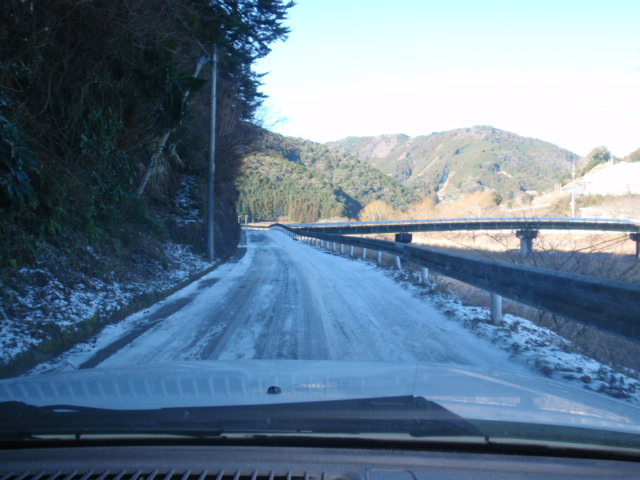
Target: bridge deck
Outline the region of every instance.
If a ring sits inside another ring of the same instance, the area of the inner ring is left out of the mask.
[[[286,225],[293,229],[303,229],[316,232],[340,234],[363,234],[386,233],[415,232],[490,230],[581,230],[621,232],[636,233],[640,232],[640,223],[628,220],[606,219],[543,218],[481,218],[477,219],[459,218],[457,219],[410,220],[400,221],[396,220],[373,222],[344,222],[322,223],[292,224]]]

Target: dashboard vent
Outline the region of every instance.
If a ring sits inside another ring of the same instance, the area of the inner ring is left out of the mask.
[[[342,480],[341,477],[331,476],[324,474],[295,473],[289,472],[284,473],[264,472],[243,472],[239,471],[233,472],[214,472],[202,471],[194,472],[190,471],[178,472],[172,470],[167,472],[155,471],[151,472],[145,471],[110,471],[64,472],[60,471],[54,472],[18,472],[0,473],[0,480]]]

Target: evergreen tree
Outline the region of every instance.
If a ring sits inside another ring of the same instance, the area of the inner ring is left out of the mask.
[[[0,219],[2,262],[14,255],[13,249],[43,241],[66,244],[82,235],[92,242],[121,234],[123,221],[146,219],[145,205],[150,200],[136,198],[135,189],[152,154],[159,153],[155,177],[166,183],[178,169],[201,170],[202,149],[189,153],[196,126],[186,121],[207,97],[190,95],[191,104],[185,103],[186,93],[194,91],[207,80],[191,77],[200,58],[209,55],[215,43],[220,51],[219,114],[223,117],[218,134],[220,150],[225,153],[218,179],[228,202],[234,203],[233,178],[234,146],[244,138],[243,121],[251,119],[263,96],[258,91],[261,76],[252,69],[253,62],[267,54],[273,41],[285,38],[288,31],[283,22],[292,2],[277,0],[137,0],[98,1],[54,0],[43,2],[0,1],[3,27],[0,31]],[[165,144],[162,140],[167,132],[173,132]]]

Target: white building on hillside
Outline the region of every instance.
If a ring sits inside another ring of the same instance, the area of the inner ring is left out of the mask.
[[[585,195],[622,195],[633,194],[640,195],[640,162],[621,162],[613,165],[607,164],[598,166],[585,175],[580,182],[584,185],[581,189],[580,194]]]

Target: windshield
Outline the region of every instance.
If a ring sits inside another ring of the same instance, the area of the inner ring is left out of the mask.
[[[640,60],[635,32],[640,5],[629,1],[581,4],[574,2],[301,1],[263,0],[77,2],[5,0],[0,7],[0,292],[0,437],[30,441],[46,435],[290,435],[454,440],[479,444],[513,441],[637,449],[640,445],[640,148],[638,137]]]

